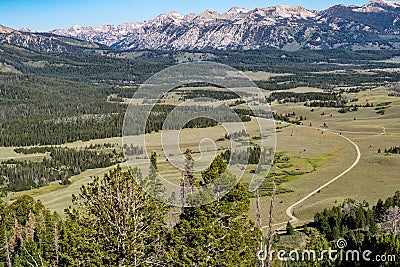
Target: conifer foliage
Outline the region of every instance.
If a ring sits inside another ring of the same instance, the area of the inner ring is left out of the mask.
[[[249,205],[250,204],[246,187],[240,183],[235,186],[224,196],[217,201],[202,206],[186,207],[181,215],[178,223],[168,235],[167,260],[174,266],[253,266],[257,263],[256,252],[259,247],[259,243],[261,232],[248,217]],[[226,179],[231,181],[235,178],[230,174],[225,172],[227,166],[219,156],[213,162],[209,168],[202,173],[203,184],[208,184],[226,174]],[[205,198],[209,196],[200,196]]]
[[[162,203],[158,203],[141,189],[137,182],[141,175],[138,169],[130,170],[124,173],[119,166],[105,175],[103,179],[97,178],[87,186],[82,187],[79,196],[73,196],[73,206],[66,211],[67,216],[65,236],[63,246],[64,250],[63,259],[65,266],[159,266],[163,260],[166,229],[164,219],[167,209]]]
[[[58,242],[58,234],[62,228],[62,223],[61,219],[56,213],[52,214],[41,202],[35,201],[32,197],[26,196],[22,196],[12,203],[8,205],[1,201],[0,204],[0,240],[2,249],[0,253],[0,266],[12,267],[33,266],[58,266],[58,257],[59,253]]]

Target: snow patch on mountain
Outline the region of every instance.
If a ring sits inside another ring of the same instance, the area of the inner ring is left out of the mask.
[[[162,14],[151,20],[137,23],[126,23],[119,25],[87,26],[76,26],[66,29],[52,30],[54,34],[76,38],[87,41],[96,42],[119,49],[154,49],[171,50],[194,49],[256,49],[272,47],[283,49],[296,43],[295,47],[303,49],[321,49],[342,47],[351,47],[354,43],[358,47],[378,38],[377,34],[399,34],[400,2],[389,2],[381,0],[373,0],[361,7],[342,5],[338,5],[322,11],[308,10],[299,6],[280,5],[266,8],[258,8],[251,10],[238,7],[234,7],[223,13],[207,10],[199,14],[190,13],[182,15],[174,11],[167,14]],[[382,40],[384,47],[390,46],[389,41]]]

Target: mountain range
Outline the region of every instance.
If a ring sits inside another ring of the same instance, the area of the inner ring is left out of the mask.
[[[267,8],[257,8],[253,10],[235,7],[224,13],[220,13],[210,10],[197,14],[191,13],[183,16],[175,12],[160,15],[152,20],[118,25],[88,26],[74,26],[70,28],[54,30],[48,33],[37,33],[27,29],[15,30],[0,26],[0,43],[12,44],[37,50],[61,52],[95,48],[108,48],[120,50],[245,50],[273,48],[288,50],[313,50],[339,48],[353,50],[370,49],[400,49],[400,2],[391,2],[380,0],[373,0],[362,6],[335,5],[323,11],[309,10],[302,7],[281,5]]]

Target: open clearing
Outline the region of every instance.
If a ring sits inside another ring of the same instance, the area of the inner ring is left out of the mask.
[[[389,91],[385,88],[380,87],[372,90],[363,91],[353,95],[357,97],[360,104],[368,102],[376,104],[384,102],[391,102],[390,107],[386,109],[385,115],[378,115],[373,108],[362,108],[358,111],[341,114],[337,112],[337,108],[314,108],[313,112],[301,103],[275,104],[271,108],[281,113],[295,112],[297,116],[307,117],[303,124],[307,126],[310,122],[313,126],[321,127],[325,122],[331,131],[343,134],[357,144],[360,149],[361,155],[359,163],[350,171],[328,186],[312,196],[294,208],[293,214],[302,221],[312,220],[315,213],[325,208],[329,208],[339,204],[347,198],[352,198],[359,201],[367,200],[373,206],[379,198],[386,199],[388,195],[393,195],[396,190],[400,190],[400,179],[397,174],[400,161],[400,155],[387,155],[377,152],[379,148],[383,149],[399,145],[400,123],[398,116],[400,109],[400,98],[388,96]],[[348,144],[348,150],[338,154],[337,162],[331,161],[316,172],[293,181],[289,181],[286,186],[296,187],[295,192],[276,196],[276,204],[275,223],[281,223],[291,220],[283,211],[329,180],[335,177],[350,166],[356,158],[355,149]],[[296,144],[281,143],[278,138],[278,146],[289,146],[288,151],[293,150]],[[263,198],[264,207],[268,207],[269,198]],[[262,216],[268,219],[267,209]],[[297,146],[303,144],[302,140],[298,139]],[[253,203],[252,214],[255,214],[255,207]],[[337,147],[339,143],[337,142],[331,145]],[[329,133],[324,133],[325,137],[329,137]],[[293,128],[294,133],[299,130]],[[264,225],[268,222],[265,218]],[[333,135],[328,139],[334,139]],[[310,135],[309,140],[313,139]]]
[[[267,80],[273,77],[290,76],[295,75],[291,73],[275,73],[260,71],[245,71],[244,74],[254,81]]]
[[[315,166],[315,170],[293,178],[282,184],[283,188],[292,190],[294,192],[276,195],[274,223],[285,223],[290,219],[285,212],[289,207],[322,185],[328,182],[350,167],[357,157],[357,153],[353,145],[340,136],[340,132],[357,144],[360,149],[362,155],[358,164],[347,173],[334,182],[308,198],[294,208],[292,213],[302,222],[312,220],[314,213],[324,208],[329,208],[340,203],[347,198],[353,198],[360,201],[366,200],[372,205],[380,198],[385,198],[400,189],[400,183],[399,178],[396,174],[400,163],[400,155],[392,155],[378,154],[377,150],[399,145],[400,123],[398,116],[400,112],[400,98],[388,96],[389,90],[381,87],[347,95],[358,99],[356,104],[373,103],[375,106],[383,102],[390,102],[386,109],[384,115],[377,114],[375,108],[360,108],[357,112],[339,113],[336,108],[306,108],[303,103],[272,104],[271,109],[281,114],[295,112],[297,116],[307,117],[303,122],[304,126],[322,127],[325,122],[329,130],[338,134],[334,134],[313,128],[289,126],[277,123],[277,151],[284,153],[293,159],[300,169],[309,170],[309,161]],[[29,194],[40,200],[51,209],[60,213],[71,204],[71,195],[79,193],[79,188],[92,180],[91,176],[101,176],[113,167],[103,169],[88,170],[70,179],[72,184],[68,186],[62,186],[55,182],[45,187],[11,194],[4,200],[11,201],[21,194]],[[198,157],[199,141],[205,138],[215,141],[224,136],[225,130],[219,126],[214,127],[197,129],[185,129],[180,136],[181,152],[188,148],[194,152],[194,158]],[[146,135],[146,143],[150,144],[147,151],[156,151],[158,155],[159,169],[167,175],[168,179],[178,181],[180,177],[179,171],[171,167],[164,156],[160,140],[161,132]],[[0,160],[14,159],[25,160],[42,159],[46,154],[28,155],[22,155],[14,152],[12,148],[0,148]],[[74,142],[64,145],[73,148],[83,147],[93,144],[112,143],[119,151],[121,147],[121,137],[95,140]],[[267,224],[269,203],[269,197],[261,197],[263,225]],[[250,136],[259,136],[256,127],[251,123],[245,123]],[[255,201],[251,200],[250,218],[255,218]],[[217,142],[219,148],[229,147],[229,142],[225,140]],[[292,90],[296,92],[304,92],[316,88],[297,88]],[[142,165],[143,172],[147,173],[147,165]],[[126,164],[122,163],[123,170],[127,168]]]
[[[302,93],[318,92],[322,92],[325,91],[319,88],[313,87],[298,87],[294,88],[285,90],[281,90],[263,91],[263,92],[266,97],[269,97],[272,93],[277,92],[285,92]]]

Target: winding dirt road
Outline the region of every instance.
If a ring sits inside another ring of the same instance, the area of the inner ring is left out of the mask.
[[[301,199],[290,206],[286,209],[286,215],[290,218],[290,222],[292,223],[296,223],[300,220],[295,216],[293,214],[293,209],[300,204],[312,196],[320,191],[320,190],[325,188],[340,178],[354,168],[358,163],[361,157],[361,153],[359,148],[357,144],[347,137],[342,135],[341,133],[338,133],[334,131],[329,130],[325,128],[310,127],[302,125],[297,125],[281,121],[279,122],[284,123],[292,125],[296,127],[301,127],[314,129],[330,133],[338,136],[345,139],[348,142],[353,145],[357,153],[357,156],[355,160],[350,167],[349,167],[338,175],[333,178],[316,189],[305,196]],[[285,223],[287,222],[281,222],[283,223],[274,224],[274,226],[287,224]],[[262,228],[266,228],[269,226],[265,226]]]
[[[361,153],[359,148],[357,144],[347,137],[342,135],[343,134],[338,133],[325,129],[318,128],[312,127],[307,127],[309,128],[313,128],[321,130],[341,137],[353,145],[356,150],[357,154],[357,156],[355,160],[352,165],[338,175],[319,187],[298,201],[290,206],[286,209],[286,214],[291,218],[290,223],[294,223],[298,222],[299,219],[293,215],[293,209],[300,204],[312,196],[317,193],[322,189],[328,186],[340,178],[354,168],[358,163],[361,157]]]

